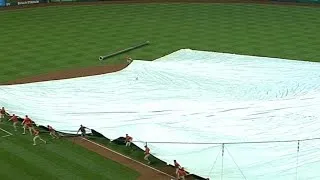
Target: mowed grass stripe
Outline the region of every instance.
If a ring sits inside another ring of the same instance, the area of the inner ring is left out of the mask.
[[[10,163],[2,163],[1,165],[1,169],[0,173],[1,179],[10,180],[14,180],[19,179],[22,177],[26,180],[32,180],[33,177],[29,176],[23,169],[21,170],[18,168],[24,165],[26,164],[23,162],[22,162],[17,165]],[[15,163],[16,159],[16,156],[9,152],[1,148],[0,151],[0,153],[2,157],[6,157],[7,160],[1,162],[14,161]]]
[[[0,127],[1,128],[0,131],[0,137],[4,136],[9,135],[6,131],[5,133],[6,130]]]
[[[318,50],[320,26],[320,13],[319,8],[269,5],[201,4],[126,4],[91,6],[57,7],[52,7],[11,11],[2,11],[0,17],[2,23],[0,37],[0,62],[3,69],[0,73],[0,83],[26,76],[37,75],[58,70],[98,65],[103,65],[107,63],[123,63],[125,56],[129,55],[136,59],[152,60],[160,57],[182,48],[243,54],[315,61],[319,61],[320,52]],[[147,40],[151,41],[151,45],[110,59],[103,63],[98,62],[98,56],[117,51]]]
[[[32,137],[28,134],[22,136],[20,128],[18,133],[14,133],[14,136],[8,137],[1,142],[3,148],[0,149],[0,156],[2,163],[7,165],[0,167],[0,174],[7,179],[62,179],[111,179],[109,180],[116,179],[135,179],[138,177],[138,173],[132,170],[92,152],[85,149],[64,139],[56,140],[52,140],[47,134],[42,134],[43,138],[47,140],[49,144],[43,144],[39,141],[37,146],[33,146]],[[18,171],[21,172],[12,176],[11,174]],[[10,129],[8,125],[3,128]]]

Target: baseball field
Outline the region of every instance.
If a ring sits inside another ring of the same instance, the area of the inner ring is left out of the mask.
[[[11,84],[29,82],[42,77],[51,78],[60,78],[83,75],[109,72],[126,67],[125,57],[129,56],[135,59],[147,59],[152,60],[183,48],[220,52],[301,60],[308,61],[320,61],[320,53],[319,49],[320,39],[320,14],[319,7],[311,7],[259,4],[226,4],[196,3],[153,3],[149,4],[132,3],[128,4],[85,5],[81,6],[52,6],[48,7],[4,10],[0,10],[0,84]],[[104,154],[95,147],[86,149],[79,146],[89,147],[81,139],[71,140],[66,139],[52,140],[45,132],[43,138],[48,140],[48,144],[40,144],[32,147],[32,138],[29,134],[21,135],[21,127],[16,133],[9,122],[0,124],[0,156],[1,160],[0,173],[0,179],[109,179],[116,180],[142,179],[140,171],[122,161],[117,161],[108,156],[99,156]],[[109,59],[101,62],[98,57],[138,44],[145,41],[151,41],[150,45]],[[112,148],[143,162],[142,154],[135,154],[115,146]]]

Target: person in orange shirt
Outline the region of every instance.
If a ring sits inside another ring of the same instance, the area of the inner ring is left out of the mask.
[[[150,149],[146,146],[148,145],[143,146],[145,147],[145,150],[144,155],[145,153],[144,160],[145,160],[149,163],[147,164],[150,164],[149,155],[150,157]]]
[[[55,130],[49,125],[47,125],[47,127],[52,138],[52,139],[57,138],[59,138],[56,134]]]
[[[34,128],[33,127],[34,138],[33,139],[33,143],[34,141],[33,145],[36,145],[36,140],[39,139],[46,144],[46,141],[41,138],[39,134],[40,133],[39,130],[38,130]]]
[[[178,179],[178,171],[181,167],[179,163],[175,160],[174,161],[174,166],[176,170],[175,173]]]
[[[0,121],[1,123],[2,119],[6,118],[5,117],[6,112],[4,107],[2,107],[0,111]]]
[[[12,121],[13,123],[14,130],[17,131],[16,124],[18,123],[18,119],[16,115],[14,113],[13,116],[7,121]]]
[[[24,135],[27,128],[28,128],[31,136],[32,134],[32,122],[30,118],[29,119],[28,115],[26,115],[24,120],[23,121],[21,125],[23,125],[24,132],[23,133]]]
[[[133,139],[132,137],[127,134],[126,135],[126,140],[125,138],[126,146],[130,146]]]
[[[178,180],[181,179],[181,180],[185,180],[185,175],[186,177],[187,173],[184,169],[183,167],[179,169],[178,172]]]

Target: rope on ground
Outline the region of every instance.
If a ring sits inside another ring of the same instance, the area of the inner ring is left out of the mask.
[[[297,149],[296,162],[296,180],[298,180],[298,171],[299,157],[300,141],[299,140],[298,142]]]
[[[213,170],[218,158],[220,154],[220,152],[218,152],[218,153],[212,167],[210,171],[209,172],[209,176],[210,176]]]
[[[231,142],[162,142],[144,141],[131,141],[134,142],[146,143],[145,142],[156,144],[191,144],[208,145],[212,145],[217,144],[215,145],[222,144],[228,145],[235,144],[255,144],[272,143],[284,143],[295,142],[299,141],[300,142],[305,141],[320,140],[320,137],[316,137],[318,138],[309,138],[301,139],[287,140],[283,140],[265,141],[249,141]]]
[[[241,173],[244,179],[247,180],[247,179],[242,171],[238,165],[235,161],[233,157],[227,148],[225,148],[231,158],[237,167],[238,169]]]
[[[221,172],[221,180],[223,180],[223,176],[224,164],[224,144],[222,144],[222,159]]]

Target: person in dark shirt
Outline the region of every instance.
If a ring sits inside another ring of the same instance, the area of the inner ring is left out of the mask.
[[[90,131],[90,129],[82,125],[80,125],[80,127],[77,133],[78,134],[81,130],[81,136],[85,137],[84,136],[86,135],[86,129],[89,129]]]

